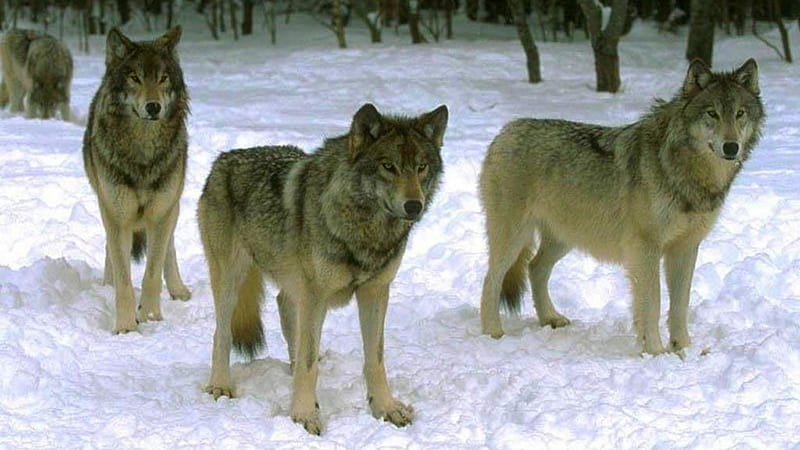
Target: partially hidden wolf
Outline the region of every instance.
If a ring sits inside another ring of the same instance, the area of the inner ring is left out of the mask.
[[[62,120],[70,120],[70,88],[73,72],[73,61],[69,50],[61,41],[47,34],[32,30],[15,29],[6,32],[0,44],[0,52],[2,59],[3,72],[0,87],[0,108],[8,105],[11,112],[25,112],[26,117],[33,118],[50,119],[59,111]]]
[[[715,223],[731,185],[758,140],[766,116],[759,92],[757,63],[752,58],[733,72],[712,72],[699,60],[690,64],[682,89],[669,101],[658,100],[650,112],[637,122],[617,128],[557,120],[518,119],[507,124],[489,146],[480,177],[480,194],[485,211],[489,250],[488,271],[484,281],[481,304],[481,320],[483,332],[499,339],[503,334],[499,311],[500,304],[513,312],[519,311],[521,294],[529,277],[535,309],[541,324],[559,328],[570,322],[553,307],[547,285],[554,265],[574,247],[602,260],[621,264],[626,270],[632,291],[634,327],[643,352],[656,355],[665,352],[659,332],[660,300],[660,265],[662,256],[670,300],[668,324],[670,335],[668,350],[679,353],[691,344],[686,323],[691,283],[699,245]]]
[[[211,375],[207,391],[215,397],[234,395],[228,362],[232,344],[242,353],[252,358],[265,341],[258,307],[263,295],[263,275],[275,282],[280,290],[277,296],[282,331],[288,345],[294,379],[291,417],[309,432],[318,435],[322,429],[316,397],[319,343],[327,309],[346,305],[355,293],[358,308],[365,354],[364,371],[372,415],[403,427],[413,420],[413,408],[393,398],[388,385],[384,365],[384,322],[389,296],[389,288],[402,259],[410,231],[427,210],[436,191],[442,171],[441,148],[448,117],[445,105],[413,119],[381,115],[373,105],[367,103],[354,116],[349,134],[326,140],[321,148],[311,155],[291,146],[243,149],[222,153],[214,163],[199,201],[198,214],[201,236],[208,263],[216,313]]]
[[[113,332],[122,333],[136,330],[138,321],[162,320],[160,301],[163,274],[172,299],[189,300],[190,293],[179,276],[173,234],[179,211],[179,201],[184,185],[187,157],[186,119],[189,101],[176,49],[182,30],[177,26],[152,42],[132,42],[117,29],[110,30],[107,38],[106,69],[101,85],[91,104],[83,145],[84,166],[90,183],[97,195],[100,212],[106,233],[105,283],[113,283],[115,290],[116,318]],[[147,263],[142,284],[141,300],[137,316],[130,270],[130,257],[138,260],[146,250]]]

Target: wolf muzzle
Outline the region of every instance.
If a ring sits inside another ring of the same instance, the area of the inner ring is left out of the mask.
[[[723,155],[725,159],[732,160],[736,159],[739,153],[740,147],[737,142],[725,142],[723,145]]]
[[[152,120],[159,120],[159,114],[162,108],[160,104],[156,102],[149,102],[144,106],[148,116],[147,119]]]

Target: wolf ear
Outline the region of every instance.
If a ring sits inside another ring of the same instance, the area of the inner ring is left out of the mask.
[[[760,90],[758,80],[758,68],[756,62],[753,58],[750,58],[739,68],[734,72],[735,79],[744,87],[752,93],[756,95],[760,95]]]
[[[154,43],[156,47],[161,49],[165,49],[171,52],[175,50],[176,47],[179,42],[182,35],[182,28],[180,25],[176,25],[165,33],[165,34],[156,39]]]
[[[127,38],[116,26],[109,31],[107,38],[106,53],[106,61],[108,64],[111,60],[124,58],[125,56],[135,45],[129,38]]]
[[[712,74],[708,66],[701,60],[696,58],[690,63],[684,83],[683,90],[685,94],[690,95],[706,88],[710,82],[712,77]]]
[[[440,147],[443,145],[443,138],[447,125],[449,114],[448,109],[446,105],[441,105],[434,110],[421,116],[418,121],[421,123],[421,130],[426,137],[430,139]]]
[[[373,104],[367,103],[360,108],[353,117],[349,138],[349,147],[351,155],[354,156],[360,152],[365,146],[377,139],[380,135],[382,124],[382,117]]]

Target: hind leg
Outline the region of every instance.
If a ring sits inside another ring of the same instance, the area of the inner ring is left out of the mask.
[[[10,104],[9,107],[9,112],[16,113],[24,112],[25,108],[25,90],[23,84],[15,80],[8,80],[6,85],[8,90]]]
[[[230,373],[230,356],[232,344],[232,333],[231,324],[238,297],[239,290],[253,262],[250,256],[238,246],[220,254],[212,254],[206,249],[212,293],[214,298],[216,329],[214,333],[210,382],[204,390],[216,399],[223,395],[233,399],[234,393]]]
[[[191,293],[182,280],[179,271],[176,255],[176,251],[174,241],[174,230],[169,239],[166,257],[164,265],[164,276],[168,290],[172,299],[186,301],[191,298]]]
[[[288,296],[285,291],[280,291],[277,297],[277,302],[279,311],[281,330],[287,344],[290,361],[290,369],[294,369],[296,359],[295,348],[295,341],[297,334],[295,329],[296,323],[296,308],[294,302]]]
[[[515,262],[517,258],[528,242],[524,240],[519,229],[511,231],[505,225],[499,229],[493,229],[487,226],[489,246],[489,252],[488,269],[484,281],[482,293],[480,312],[482,332],[494,338],[500,338],[504,335],[499,311],[502,286],[505,275]],[[507,225],[519,225],[516,221]]]
[[[570,251],[570,247],[562,242],[557,240],[547,231],[542,228],[540,243],[536,254],[529,264],[529,273],[535,310],[542,326],[548,325],[554,328],[563,327],[570,323],[569,319],[558,312],[555,308],[550,298],[548,286],[550,276],[554,265]]]

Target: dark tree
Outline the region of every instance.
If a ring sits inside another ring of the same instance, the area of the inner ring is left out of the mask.
[[[539,53],[529,28],[527,16],[523,0],[509,0],[510,5],[513,15],[517,33],[526,56],[529,83],[537,83],[542,81],[541,77]]]
[[[253,30],[253,20],[254,0],[243,0],[243,15],[241,27],[242,35],[248,35],[252,34]]]
[[[715,11],[714,7],[713,0],[691,0],[690,25],[687,44],[686,56],[687,60],[692,61],[695,59],[700,59],[711,68],[712,64],[714,39],[714,15]]]
[[[596,76],[596,91],[617,93],[621,84],[619,68],[618,44],[625,28],[628,6],[628,0],[613,0],[611,16],[604,30],[602,26],[602,15],[601,6],[593,0],[578,0],[585,15],[594,55]]]

